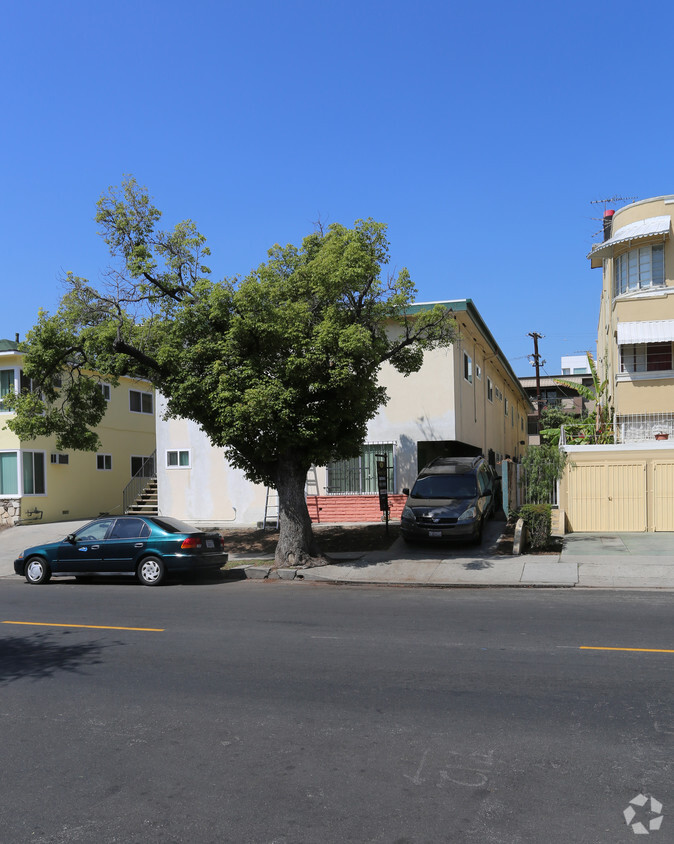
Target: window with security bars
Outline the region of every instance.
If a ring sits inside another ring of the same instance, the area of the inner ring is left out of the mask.
[[[658,343],[628,344],[621,346],[621,371],[631,373],[645,372],[668,371],[672,369],[672,344],[669,342]]]
[[[331,494],[377,494],[378,490],[376,466],[376,456],[385,454],[387,458],[388,475],[387,484],[387,490],[390,494],[395,491],[394,476],[394,447],[392,443],[376,443],[364,445],[359,457],[329,463],[327,467],[327,476],[326,493]]]

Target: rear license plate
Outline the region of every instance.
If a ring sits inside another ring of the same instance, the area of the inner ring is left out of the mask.
[[[211,539],[207,539],[206,542],[206,547],[209,548],[213,548],[214,546],[214,541]]]
[[[434,537],[434,538],[438,537],[442,537],[442,531],[436,530],[429,530],[428,533],[429,537]]]

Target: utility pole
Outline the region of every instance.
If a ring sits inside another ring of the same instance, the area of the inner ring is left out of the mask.
[[[536,402],[537,406],[537,433],[540,434],[541,412],[541,401],[540,378],[540,365],[541,367],[540,355],[538,349],[538,340],[543,338],[545,336],[535,332],[531,332],[527,334],[533,339],[534,345],[534,353],[532,357],[536,372],[536,394],[537,398]]]

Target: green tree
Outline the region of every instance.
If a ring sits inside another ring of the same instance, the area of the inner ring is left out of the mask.
[[[596,403],[594,409],[584,420],[567,425],[567,443],[609,444],[614,442],[613,423],[613,411],[608,402],[608,379],[601,380],[598,374],[595,362],[591,352],[586,352],[593,383],[591,387],[562,379],[554,379],[557,383],[574,389],[587,401]]]
[[[376,377],[385,360],[405,375],[420,369],[425,349],[452,344],[457,329],[449,311],[440,305],[411,316],[410,307],[416,290],[405,268],[394,277],[381,275],[389,257],[385,224],[361,219],[350,229],[337,224],[312,232],[299,247],[274,245],[267,260],[243,279],[209,280],[207,243],[191,221],[180,222],[171,232],[158,229],[160,214],[145,191],[131,178],[101,196],[96,217],[102,234],[119,265],[97,289],[85,279],[67,274],[67,291],[54,316],[41,311],[36,326],[28,333],[24,370],[40,389],[14,398],[15,417],[7,424],[25,440],[55,432],[59,447],[95,450],[99,444],[95,428],[106,410],[93,373],[115,385],[122,374],[146,378],[166,397],[169,416],[195,420],[215,446],[224,448],[228,461],[244,470],[249,479],[278,489],[280,529],[276,565],[310,565],[318,554],[303,491],[309,466],[358,455],[366,435],[367,425],[388,397]]]
[[[538,446],[529,446],[522,461],[522,465],[525,471],[523,482],[525,486],[526,500],[528,504],[543,504],[551,501],[556,483],[562,476],[566,460],[566,453],[555,446],[545,444]]]

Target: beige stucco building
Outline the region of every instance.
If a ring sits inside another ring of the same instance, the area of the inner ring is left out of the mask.
[[[600,374],[608,379],[608,403],[614,408],[616,442],[653,442],[658,431],[674,435],[674,364],[672,352],[674,339],[674,242],[671,238],[671,216],[674,211],[674,196],[663,196],[634,203],[616,211],[607,211],[604,219],[605,241],[594,247],[589,255],[592,267],[601,268],[603,276],[598,331],[598,367]]]
[[[604,241],[596,245],[588,256],[591,266],[603,270],[597,348],[599,376],[607,381],[606,404],[613,409],[615,444],[567,446],[567,464],[560,488],[559,506],[566,512],[567,527],[574,531],[608,532],[619,531],[674,531],[674,243],[671,237],[671,218],[674,211],[674,196],[663,196],[633,203],[615,212],[608,210],[604,218]]]
[[[526,420],[531,408],[529,400],[495,340],[470,298],[441,303],[454,312],[460,335],[452,347],[426,352],[421,370],[405,378],[387,363],[381,368],[380,381],[386,388],[390,399],[368,426],[368,434],[360,457],[313,469],[307,479],[307,501],[314,521],[366,521],[380,518],[374,462],[377,453],[388,456],[388,489],[393,517],[398,516],[405,498],[401,493],[403,487],[411,486],[420,468],[435,456],[482,453],[495,465],[507,457],[519,461],[526,447]],[[195,423],[184,420],[164,419],[160,397],[157,422],[158,491],[160,512],[181,518],[194,524],[254,524],[264,521],[266,489],[248,482],[241,471],[229,466],[221,449],[213,448]],[[436,303],[419,303],[411,309],[418,312]]]
[[[8,393],[31,387],[22,373],[23,354],[15,341],[0,340],[0,523],[7,524],[39,520],[49,522],[96,517],[101,513],[121,513],[123,508],[123,492],[133,476],[155,451],[155,405],[153,388],[148,383],[122,378],[117,388],[101,382],[101,389],[108,403],[108,409],[97,431],[102,442],[98,453],[75,451],[57,451],[54,437],[41,437],[31,441],[22,441],[4,425],[10,414],[3,406],[3,399]]]

